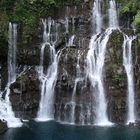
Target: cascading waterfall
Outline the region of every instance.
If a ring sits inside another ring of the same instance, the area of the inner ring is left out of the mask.
[[[127,88],[128,92],[127,102],[128,106],[128,113],[127,120],[127,124],[131,123],[135,123],[136,118],[135,115],[135,102],[134,98],[135,94],[134,89],[134,81],[133,77],[134,73],[133,72],[132,51],[132,41],[136,38],[131,36],[129,37],[126,35],[124,35],[123,51],[123,65],[124,65],[127,76],[127,80],[128,84]]]
[[[127,80],[128,86],[127,85],[128,94],[127,99],[128,111],[127,120],[127,124],[131,123],[135,123],[136,118],[135,113],[135,102],[134,98],[135,94],[134,89],[134,81],[133,77],[134,73],[133,73],[132,56],[132,41],[136,38],[132,36],[128,37],[125,33],[124,35],[123,52],[123,65],[124,65],[127,76]],[[110,19],[109,22],[109,27],[111,28],[115,28],[113,27],[117,28],[118,27],[117,12],[116,8],[116,4],[114,0],[110,0],[109,18]],[[122,30],[121,32],[123,33]]]
[[[65,19],[65,26],[66,40],[66,47],[70,47],[75,45],[74,44],[75,35],[71,35],[69,38],[69,20],[67,16]],[[72,18],[72,25],[73,31],[75,27],[74,26],[74,18]]]
[[[75,35],[72,35],[69,39],[67,46],[69,47],[74,46],[74,43]]]
[[[104,13],[104,0],[94,0],[93,9],[92,11],[93,13],[92,21],[93,25],[93,34],[90,40],[88,53],[86,59],[86,66],[81,65],[85,56],[85,54],[80,55],[79,51],[86,53],[85,44],[87,40],[82,39],[79,43],[79,46],[84,46],[79,49],[77,57],[76,75],[73,70],[74,65],[69,70],[69,61],[70,61],[74,58],[74,62],[75,64],[75,56],[71,55],[76,48],[63,48],[66,50],[64,54],[66,58],[68,62],[64,62],[65,65],[61,71],[64,75],[64,80],[62,75],[61,75],[56,88],[61,93],[61,86],[65,88],[59,96],[64,96],[64,99],[60,102],[56,100],[57,105],[61,104],[59,111],[60,116],[57,116],[61,119],[71,124],[75,124],[75,123],[84,125],[86,124],[90,125],[92,124],[101,126],[112,125],[112,124],[109,120],[107,113],[107,107],[106,92],[104,86],[104,68],[106,57],[106,51],[108,42],[111,35],[114,30],[119,30],[122,35],[123,33],[124,41],[122,46],[123,50],[123,66],[124,66],[127,78],[127,106],[128,108],[126,124],[135,123],[136,118],[135,111],[135,93],[134,76],[133,65],[132,42],[137,38],[134,36],[129,36],[119,29],[119,24],[117,15],[116,4],[115,0],[108,0],[109,9],[108,10],[108,14]],[[58,39],[57,24],[49,17],[47,21],[42,19],[43,28],[43,42],[41,47],[40,56],[40,64],[38,68],[38,74],[41,84],[41,98],[38,112],[37,116],[37,120],[41,121],[45,121],[54,119],[54,97],[56,81],[57,80],[58,68],[59,60],[61,53],[55,51],[56,42],[58,41],[58,48],[62,46],[64,42],[59,42]],[[5,89],[5,93],[0,91],[0,116],[0,120],[6,120],[9,127],[16,127],[22,125],[21,121],[17,118],[15,118],[10,101],[10,86],[15,82],[17,78],[18,72],[16,65],[17,29],[17,24],[13,23],[9,23],[8,67],[8,81],[7,85]],[[75,29],[75,25],[77,25],[78,20],[74,17],[72,17],[72,24],[67,16],[64,23],[60,21],[60,25],[65,23],[65,33],[61,37],[66,34],[66,47],[72,47],[78,44],[74,41],[80,36],[76,36]],[[45,58],[44,58],[46,48],[48,50],[50,59],[50,64],[47,69],[44,65]],[[106,14],[109,20],[107,28],[105,30],[106,25],[104,21]],[[114,93],[111,102],[117,102],[114,99],[114,95],[118,98]],[[110,86],[106,89],[115,88],[114,84],[112,87]],[[113,111],[116,109],[109,108],[109,111]],[[107,79],[109,76],[109,81],[112,75],[107,75]],[[113,50],[109,48],[108,54]],[[122,73],[118,71],[122,69],[117,69],[118,74]],[[65,90],[69,94],[65,96]],[[85,72],[85,66],[86,68],[86,76],[84,76]],[[110,57],[107,61],[107,66],[110,59]],[[113,122],[115,119],[111,115]],[[0,89],[1,91],[1,80],[0,82]],[[22,93],[20,98],[22,102]],[[75,79],[72,78],[74,73]],[[124,120],[124,116],[120,119]],[[83,88],[79,89],[80,85]],[[82,61],[79,60],[81,56]],[[116,66],[119,68],[120,64]],[[77,95],[77,89],[79,90]],[[83,96],[82,93],[86,93]]]
[[[1,99],[3,98],[1,96],[0,106],[1,110],[0,108],[0,119],[3,119],[7,121],[8,125],[8,127],[18,127],[22,125],[22,124],[18,118],[15,118],[14,113],[12,110],[12,109],[9,97],[10,93],[10,85],[14,82],[16,81],[16,48],[17,44],[16,46],[17,38],[17,24],[11,23],[9,23],[9,40],[8,44],[9,42],[8,50],[9,48],[8,53],[8,83],[6,89],[6,93],[5,100]]]
[[[16,77],[16,48],[17,34],[17,25],[15,24],[9,23],[9,40],[8,44],[9,43],[8,58],[8,82],[9,84],[15,81]]]
[[[51,27],[51,23],[52,25],[51,19],[48,19],[48,29],[47,28],[46,18],[44,21],[42,18],[42,23],[44,28],[43,33],[43,43],[41,48],[40,61],[40,65],[38,73],[39,73],[39,77],[43,78],[41,77],[43,77],[43,73],[44,67],[43,68],[44,56],[44,51],[46,46],[51,44],[48,42],[50,41],[50,37]],[[46,31],[48,30],[48,32]]]
[[[109,11],[109,27],[112,28],[117,28],[118,26],[118,19],[117,15],[116,4],[115,0],[110,0],[109,3],[110,6]]]
[[[106,48],[109,37],[112,32],[112,30],[111,29],[107,29],[105,33],[105,35],[98,37],[98,34],[93,36],[90,42],[89,49],[87,56],[87,70],[89,79],[93,88],[95,88],[95,93],[93,93],[93,96],[96,95],[96,99],[97,103],[96,108],[95,114],[96,112],[96,117],[95,124],[98,125],[109,125],[111,124],[108,119],[107,114],[107,106],[105,96],[105,94],[103,82],[103,71],[105,56]],[[103,40],[102,38],[103,36]]]
[[[49,66],[48,71],[46,75],[43,74],[42,81],[41,94],[40,109],[38,113],[38,117],[39,119],[44,121],[47,120],[54,119],[54,111],[53,107],[54,99],[53,100],[54,94],[54,88],[57,76],[57,65],[58,61],[57,59],[57,55],[55,51],[54,46],[49,46],[50,48],[50,54],[52,54],[51,58],[53,58],[52,64]]]
[[[67,16],[65,19],[65,26],[66,32],[68,35],[69,31],[69,20]]]
[[[96,32],[95,30],[94,33],[90,41],[88,54],[87,55],[87,75],[89,79],[94,90],[93,92],[93,96],[96,96],[96,106],[95,113],[96,117],[95,121],[95,125],[109,125],[113,124],[109,121],[107,114],[107,105],[105,95],[103,80],[103,72],[105,56],[106,49],[108,40],[109,40],[109,36],[111,35],[112,31],[118,27],[118,22],[117,18],[116,5],[114,0],[111,0],[109,3],[110,8],[109,9],[109,28],[107,29],[106,30],[104,34],[100,34],[101,30],[103,26],[101,10],[101,5],[102,1],[100,0],[96,0],[94,1],[93,14],[93,27],[96,28]]]
[[[43,36],[44,42],[41,49],[41,57],[39,73],[39,78],[42,84],[41,87],[41,96],[40,107],[38,113],[37,120],[44,121],[45,121],[49,120],[54,119],[54,90],[55,84],[57,77],[57,71],[59,56],[57,52],[56,54],[55,47],[55,43],[57,39],[57,36],[55,42],[53,39],[52,41],[51,32],[52,23],[49,19],[48,22],[48,32],[46,32],[47,29],[46,20],[42,20],[44,27],[44,31]],[[51,63],[47,71],[47,74],[44,73],[43,60],[44,62],[44,53],[45,47],[49,47],[50,53]]]
[[[102,20],[101,7],[102,0],[95,0],[94,3],[92,12],[93,14],[92,22],[93,24],[93,28],[97,30],[95,32],[95,30],[92,32],[96,33],[101,32],[102,24]]]
[[[75,123],[75,108],[76,104],[75,97],[76,91],[78,80],[77,78],[75,81],[73,92],[72,94],[71,105],[71,112],[70,116],[71,114],[70,119],[70,123],[73,124]]]
[[[71,124],[75,124],[75,114],[76,100],[75,101],[76,90],[78,82],[82,81],[81,72],[79,62],[80,58],[80,54],[78,54],[78,58],[76,68],[76,77],[73,91],[72,95],[71,104],[72,108],[71,106],[71,111],[70,122]]]

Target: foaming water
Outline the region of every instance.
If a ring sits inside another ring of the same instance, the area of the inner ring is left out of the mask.
[[[109,36],[111,35],[112,31],[112,29],[107,29],[104,35],[102,36],[102,35],[98,37],[98,34],[94,35],[90,41],[89,50],[87,56],[87,69],[88,77],[90,81],[92,86],[92,87],[96,90],[92,91],[93,96],[95,96],[96,100],[96,108],[95,113],[96,117],[95,121],[95,125],[103,126],[107,125],[111,125],[112,123],[108,120],[107,111],[107,105],[105,95],[103,79],[103,71],[105,56],[106,49],[108,40],[109,40]],[[103,37],[103,39],[101,38]]]

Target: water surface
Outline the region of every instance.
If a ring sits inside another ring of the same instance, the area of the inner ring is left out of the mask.
[[[0,140],[140,140],[140,129],[132,127],[103,127],[83,126],[78,126],[64,125],[54,122],[43,122],[39,123],[35,122],[32,121],[23,125],[23,127],[10,129],[4,134],[0,136]]]

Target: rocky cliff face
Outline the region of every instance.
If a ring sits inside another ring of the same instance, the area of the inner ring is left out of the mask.
[[[76,77],[76,68],[79,55],[80,75],[82,78],[77,84],[75,99],[76,102],[75,107],[75,118],[74,122],[78,124],[88,124],[94,120],[95,114],[93,107],[95,103],[95,97],[90,94],[91,88],[89,81],[86,77],[86,58],[88,50],[89,42],[92,33],[91,26],[91,15],[92,1],[84,1],[80,6],[76,7],[74,6],[62,7],[62,9],[58,9],[57,13],[53,17],[59,26],[59,38],[56,44],[56,51],[63,49],[60,58],[58,69],[58,77],[56,82],[55,91],[55,116],[56,120],[63,121],[71,122],[72,101],[72,97],[74,89]],[[16,116],[22,119],[31,119],[36,117],[39,106],[40,96],[40,82],[37,74],[35,68],[37,66],[39,66],[40,60],[40,55],[42,39],[42,31],[43,29],[40,22],[40,26],[38,29],[38,34],[37,38],[33,44],[24,45],[19,42],[18,46],[17,55],[17,59],[18,67],[29,66],[32,67],[24,71],[10,87],[11,91],[10,98],[13,110]],[[123,51],[122,47],[123,41],[123,35],[119,30],[115,30],[110,37],[107,46],[107,50],[105,59],[104,76],[104,80],[106,93],[106,97],[108,102],[108,110],[109,120],[116,123],[124,123],[126,119],[127,113],[127,79],[123,64]],[[133,62],[134,68],[135,88],[136,94],[135,96],[136,104],[137,120],[140,116],[140,73],[140,49],[135,39],[133,46]],[[6,85],[6,76],[5,72],[6,70],[7,52],[6,48],[0,51],[0,57],[3,61],[1,62],[2,88]],[[49,61],[50,57],[47,49],[46,48],[45,53],[44,65],[46,70],[49,65]],[[76,36],[74,42],[72,46],[66,46],[66,43],[72,34]],[[65,31],[65,20],[67,16],[69,24],[69,31],[67,34]],[[126,30],[126,34],[133,34],[133,31]],[[92,111],[89,118],[88,110]]]
[[[105,72],[105,85],[108,102],[108,109],[109,117],[112,122],[119,122],[117,123],[123,122],[125,121],[127,114],[127,93],[127,78],[123,64],[123,47],[122,49],[123,41],[123,34],[116,30],[111,36],[109,41],[106,55]]]
[[[139,110],[140,104],[140,75],[139,77],[140,73],[140,48],[137,44],[136,46],[137,46],[133,52],[134,52],[134,59],[135,57],[134,61],[133,66],[134,64],[134,69],[135,83],[135,88],[136,94],[135,98],[136,102],[136,109],[135,107],[137,114],[137,118],[139,118],[140,116],[140,108]]]
[[[128,92],[127,91],[127,78],[125,70],[123,64],[123,49],[122,47],[124,39],[123,40],[123,35],[120,31],[116,30],[115,30],[110,37],[109,41],[108,41],[105,61],[104,74],[104,83],[106,93],[106,97],[108,104],[108,110],[109,120],[115,123],[126,123],[127,113],[128,108],[127,101]],[[85,78],[86,72],[86,58],[88,49],[83,49],[67,48],[62,54],[60,61],[60,66],[58,78],[56,86],[56,94],[55,92],[56,98],[55,96],[56,102],[56,118],[59,120],[66,121],[70,122],[69,116],[70,117],[71,116],[72,100],[71,101],[76,77],[76,68],[78,52],[81,53],[80,63],[81,73],[82,77]],[[90,106],[94,106],[95,102],[95,97],[93,97],[91,93],[90,95],[91,90],[90,83],[87,81],[82,81],[78,82],[76,90],[76,102],[75,113],[76,111],[75,118],[75,122],[80,124],[82,123],[82,119],[84,119],[84,124],[88,124],[88,121],[93,122],[95,116],[94,111],[89,113],[91,113],[93,117],[88,118],[88,114],[85,114],[89,112],[85,109],[92,110]],[[139,108],[138,110],[139,102],[139,90],[138,85],[139,81],[138,74],[136,77],[136,73],[139,73],[139,67],[138,69],[139,62],[139,58],[136,53],[138,53],[136,40],[134,41],[133,42],[133,62],[135,74],[134,77],[136,86],[135,89],[136,93],[135,98],[136,102],[136,112],[138,112],[138,114],[137,118],[139,118]],[[131,31],[127,30],[126,32],[128,33]],[[82,112],[86,112],[83,115]],[[62,62],[61,60],[62,58],[63,60]],[[130,33],[133,34],[133,32]]]

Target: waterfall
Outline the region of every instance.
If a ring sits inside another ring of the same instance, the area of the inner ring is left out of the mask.
[[[65,28],[67,35],[69,32],[69,20],[67,16],[65,19]]]
[[[128,94],[127,99],[128,111],[127,120],[127,124],[131,123],[135,123],[136,118],[135,115],[135,102],[134,98],[135,94],[134,89],[134,81],[133,77],[134,73],[133,73],[132,56],[132,41],[136,38],[131,36],[129,37],[121,31],[120,32],[124,34],[123,52],[123,65],[124,65],[127,76],[127,84],[128,82],[127,88]],[[120,25],[118,25],[117,15],[116,4],[114,0],[110,0],[109,17],[109,27],[112,28],[116,28]]]
[[[118,27],[118,20],[117,15],[116,4],[115,0],[110,0],[109,3],[110,6],[109,11],[109,27],[112,28],[110,27],[114,28]]]
[[[76,101],[75,97],[76,93],[76,90],[78,82],[82,81],[81,72],[79,62],[80,58],[80,54],[78,54],[78,56],[76,68],[76,77],[74,86],[72,95],[71,104],[72,108],[71,106],[71,111],[70,122],[71,124],[75,124],[75,113]]]
[[[42,45],[41,50],[40,67],[38,72],[39,74],[39,78],[41,82],[41,98],[40,105],[38,113],[37,120],[44,121],[45,121],[49,120],[54,119],[54,91],[55,85],[57,78],[57,71],[58,67],[59,53],[56,53],[55,48],[55,43],[57,39],[57,37],[53,37],[55,38],[55,42],[51,36],[51,29],[52,25],[54,22],[49,19],[48,22],[48,27],[47,29],[46,20],[42,20],[42,21],[44,28],[43,38],[44,42]],[[50,66],[49,66],[46,75],[44,72],[44,68],[43,64],[44,60],[44,55],[45,47],[49,47],[51,62]]]
[[[97,34],[93,36],[92,37],[90,42],[89,49],[87,56],[87,67],[88,77],[90,81],[92,86],[95,90],[95,94],[93,91],[93,96],[96,96],[96,102],[97,102],[95,114],[96,114],[96,118],[95,123],[97,125],[109,125],[111,124],[108,119],[107,114],[107,105],[106,103],[105,94],[103,82],[103,69],[104,65],[105,55],[107,44],[109,37],[112,32],[112,30],[111,29],[107,29],[104,35],[102,35],[98,37],[98,34]]]
[[[69,47],[74,46],[74,43],[75,35],[72,35],[69,39],[67,46]]]
[[[126,35],[127,29],[124,29],[124,32],[119,29],[119,23],[117,13],[117,8],[115,0],[94,0],[93,4],[92,15],[93,33],[89,43],[89,47],[87,51],[86,46],[89,39],[88,31],[90,26],[89,23],[89,16],[87,12],[83,14],[87,17],[83,18],[79,12],[67,11],[69,15],[74,17],[65,17],[65,19],[58,19],[58,22],[61,27],[60,32],[60,41],[58,38],[57,25],[55,21],[50,18],[41,20],[43,27],[42,43],[40,47],[40,65],[37,67],[38,77],[40,81],[41,98],[37,115],[37,120],[44,121],[53,120],[55,111],[54,104],[59,113],[56,112],[56,116],[60,114],[59,118],[72,124],[92,125],[91,124],[100,126],[113,125],[109,120],[107,112],[115,112],[115,116],[110,115],[112,120],[123,121],[125,106],[124,99],[127,98],[127,113],[126,124],[135,123],[136,118],[135,109],[135,92],[133,64],[133,41],[136,39],[135,36]],[[18,79],[18,69],[16,65],[17,37],[17,24],[13,23],[9,23],[8,61],[8,81],[4,92],[1,92],[1,77],[0,80],[0,120],[6,120],[9,127],[16,127],[22,125],[20,119],[16,118],[12,109],[12,105],[10,102],[12,91],[11,86],[17,79],[20,83],[16,86],[26,94],[26,83],[24,84],[26,80]],[[124,40],[122,46],[123,52],[123,65],[127,80],[127,97],[116,94],[120,91],[117,87],[124,88],[120,77],[123,73],[121,62],[118,55],[122,52],[119,47],[122,41],[121,36],[123,35]],[[26,49],[25,43],[19,52],[25,51],[22,53],[29,55],[29,57],[38,55],[38,48],[32,51]],[[64,49],[65,51],[62,57],[60,67],[60,76],[57,81],[59,60],[61,53],[56,51],[58,49],[63,48],[64,42],[66,47]],[[113,107],[108,108],[108,103],[106,96],[106,90],[104,89],[110,90],[111,95],[108,94],[110,99],[109,103]],[[45,60],[45,51],[50,59],[48,67],[44,64]],[[56,103],[54,102],[55,94],[55,85],[58,93]],[[17,96],[22,103],[22,93],[17,92]],[[78,9],[87,9],[82,3],[82,6],[78,6]],[[76,47],[79,40],[79,47],[78,54]],[[106,88],[105,87],[104,81],[109,81]],[[111,73],[104,75],[105,70]],[[117,116],[121,114],[123,115],[118,120]],[[35,42],[40,40],[40,34]],[[36,82],[36,76],[31,82]],[[25,71],[28,73],[24,76],[28,76],[30,71]],[[6,65],[2,61],[2,67]],[[34,78],[34,71],[31,71]],[[131,30],[127,32],[131,35]],[[87,54],[86,59],[86,63],[85,60],[85,54]],[[113,49],[118,48],[117,52]],[[119,30],[120,34],[118,31],[114,32],[114,30]],[[113,85],[117,83],[119,84],[117,86]],[[39,96],[36,93],[35,98]],[[2,73],[6,71],[2,69]],[[28,105],[24,108],[28,109]],[[110,63],[111,59],[114,61]],[[112,66],[113,62],[116,63]],[[88,30],[84,30],[85,27]],[[107,57],[106,54],[110,54]],[[108,69],[112,67],[112,70]],[[117,110],[118,114],[115,111]],[[112,48],[113,44],[114,48]],[[35,109],[33,113],[34,115]]]
[[[92,22],[93,24],[93,28],[97,29],[96,30],[95,34],[96,33],[101,32],[102,26],[102,19],[101,8],[101,4],[102,0],[95,0],[94,3],[92,12],[93,14]]]
[[[71,124],[74,124],[75,122],[75,112],[76,102],[75,98],[76,90],[78,82],[78,78],[77,80],[76,78],[73,91],[72,95],[71,104],[71,112],[70,116],[71,114],[70,118],[71,116],[70,120]]]
[[[134,37],[129,37],[126,35],[124,35],[123,51],[123,65],[124,65],[127,76],[127,78],[128,86],[127,84],[128,95],[127,99],[128,109],[127,124],[131,123],[135,123],[136,118],[135,115],[135,102],[134,98],[135,94],[134,89],[134,81],[133,77],[134,73],[133,72],[132,51],[132,41],[136,38]]]
[[[18,118],[15,118],[14,113],[12,110],[12,108],[9,97],[10,93],[10,85],[14,82],[16,81],[16,49],[17,43],[16,45],[17,41],[17,24],[11,23],[9,23],[9,40],[8,44],[9,42],[8,49],[8,83],[6,89],[6,93],[5,100],[1,99],[3,98],[1,96],[0,107],[0,119],[3,119],[7,121],[8,127],[18,127],[22,125],[22,124]]]
[[[109,15],[109,28],[103,33],[101,33],[101,29],[103,28],[102,16],[101,11],[101,1],[97,0],[94,1],[93,14],[93,20],[94,18],[93,25],[94,33],[90,41],[88,54],[87,55],[87,76],[91,84],[93,97],[96,98],[96,105],[94,110],[96,118],[95,120],[95,124],[98,125],[109,125],[113,124],[109,121],[107,114],[107,105],[106,101],[105,94],[103,79],[103,71],[105,56],[106,49],[108,40],[109,40],[109,36],[111,35],[112,31],[118,29],[121,33],[125,34],[117,27],[119,27],[117,15],[116,5],[115,0],[110,0],[109,3],[109,11],[108,9]],[[128,98],[127,96],[128,111],[127,124],[132,123],[134,123],[136,119],[135,115],[135,111],[134,104],[135,106],[134,97],[134,82],[133,75],[132,54],[132,41],[136,38],[132,37],[128,37],[127,35],[124,35],[123,52],[123,64],[125,68],[127,76],[128,88]],[[99,16],[95,15],[100,15],[100,18]],[[90,112],[89,115],[91,115]]]
[[[15,24],[9,23],[9,40],[8,44],[9,43],[8,58],[8,82],[9,84],[15,81],[16,79],[16,48],[17,34],[17,25]]]
[[[92,96],[96,98],[96,106],[95,113],[96,117],[95,122],[96,125],[109,125],[113,124],[109,121],[107,114],[107,102],[105,97],[105,93],[103,79],[103,72],[105,57],[106,50],[108,39],[109,41],[109,37],[114,29],[117,29],[118,25],[117,14],[116,8],[116,4],[114,0],[110,0],[109,5],[110,6],[109,11],[109,28],[103,33],[101,33],[101,29],[103,28],[103,22],[101,8],[102,1],[100,0],[95,0],[94,2],[94,6],[92,11],[93,13],[93,33],[94,33],[90,41],[88,54],[87,55],[87,75],[91,83],[91,85],[93,89],[92,94],[94,95]],[[95,27],[95,31],[94,29]]]

